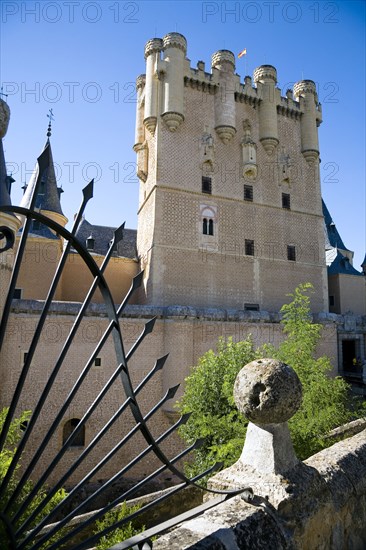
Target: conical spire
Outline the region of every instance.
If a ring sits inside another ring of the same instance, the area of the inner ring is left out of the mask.
[[[7,206],[11,205],[11,200],[10,196],[11,188],[11,183],[15,181],[12,177],[7,175],[5,159],[2,140],[6,133],[10,117],[10,110],[8,106],[4,100],[0,97],[0,206]]]
[[[48,166],[43,172],[35,203],[35,207],[44,211],[54,212],[63,216],[60,199],[61,190],[57,186],[54,164],[50,140],[51,132],[51,122],[53,119],[52,109],[49,116],[50,119],[47,132],[47,140],[44,149],[47,153],[48,159]],[[29,208],[36,183],[38,175],[38,165],[36,165],[25,191],[21,203],[21,207]]]
[[[330,245],[330,246],[341,250],[348,251],[339,233],[326,205],[323,199],[322,201],[323,213],[326,230],[326,244]]]

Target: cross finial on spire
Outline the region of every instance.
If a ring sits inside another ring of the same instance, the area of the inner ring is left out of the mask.
[[[48,113],[47,116],[49,119],[49,123],[47,133],[47,135],[48,139],[51,135],[51,124],[54,119],[53,111],[52,107],[49,111],[49,115]]]

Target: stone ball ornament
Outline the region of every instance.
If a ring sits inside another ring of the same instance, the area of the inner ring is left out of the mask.
[[[302,400],[302,385],[295,371],[286,364],[274,359],[267,358],[253,361],[243,367],[237,376],[234,386],[234,399],[239,410],[254,424],[275,424],[285,422],[293,416],[300,407]]]

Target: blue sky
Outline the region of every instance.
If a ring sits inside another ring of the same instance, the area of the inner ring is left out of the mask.
[[[1,4],[1,27],[0,80],[12,113],[11,124],[4,142],[8,166],[16,180],[13,189],[13,203],[18,204],[22,194],[20,187],[27,181],[46,139],[47,113],[52,107],[54,114],[52,145],[60,183],[65,191],[62,197],[64,212],[71,220],[81,201],[81,190],[92,177],[97,178],[94,197],[85,214],[92,223],[118,226],[123,220],[131,229],[137,226],[138,181],[135,175],[135,155],[133,151],[135,118],[135,78],[145,71],[143,51],[146,41],[155,36],[162,37],[169,32],[178,31],[188,39],[188,57],[193,67],[202,59],[208,71],[212,53],[220,49],[228,49],[236,53],[247,47],[247,56],[237,61],[236,71],[242,78],[263,63],[276,66],[282,94],[295,82],[303,78],[315,80],[323,110],[323,123],[320,128],[322,194],[347,247],[355,251],[354,265],[358,270],[366,251],[365,236],[365,2],[348,0],[335,2],[321,1],[170,2],[101,1],[19,1],[3,0]]]

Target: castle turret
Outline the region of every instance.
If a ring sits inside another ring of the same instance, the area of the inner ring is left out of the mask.
[[[163,39],[163,56],[166,63],[165,67],[164,88],[164,104],[162,117],[170,131],[174,132],[184,120],[184,62],[187,49],[187,42],[183,35],[174,32],[166,35]]]
[[[63,191],[62,188],[57,186],[55,171],[50,141],[51,131],[51,127],[49,124],[47,135],[47,140],[44,149],[47,153],[48,159],[48,166],[43,172],[35,203],[35,208],[40,210],[47,216],[63,226],[65,226],[68,220],[63,213],[60,200],[60,196]],[[20,206],[27,208],[30,207],[32,197],[38,176],[38,165],[36,165],[22,198]],[[33,223],[32,232],[42,231],[44,229],[36,229],[37,224]]]
[[[144,132],[144,126],[143,122],[144,118],[144,106],[145,98],[143,98],[143,92],[146,82],[146,75],[140,75],[136,80],[137,100],[136,117],[135,136],[135,140],[134,147],[141,145],[144,141],[145,137]]]
[[[293,90],[294,97],[300,102],[300,107],[303,112],[301,119],[301,138],[302,152],[305,158],[308,162],[312,162],[318,159],[319,153],[318,133],[317,126],[321,123],[321,119],[315,83],[311,80],[303,80],[295,83]]]
[[[0,296],[0,319],[6,297],[7,292],[14,260],[14,252],[13,247],[15,240],[15,235],[20,226],[20,221],[13,213],[0,212],[0,269],[1,273]],[[2,139],[6,134],[10,118],[10,110],[6,102],[0,98],[0,206],[11,206],[11,200],[10,196],[11,184],[14,181],[12,177],[7,175]]]
[[[146,89],[144,115],[144,126],[153,134],[154,134],[157,122],[158,110],[158,89],[159,85],[157,67],[163,45],[163,41],[159,38],[153,38],[146,43],[145,48],[146,72]]]
[[[10,193],[11,191],[11,184],[14,180],[9,176],[7,174],[4,154],[3,147],[2,139],[6,134],[10,118],[10,110],[7,104],[4,100],[0,99],[0,206],[6,206],[11,205]]]
[[[235,120],[235,77],[234,73],[235,69],[235,58],[233,53],[228,50],[220,50],[212,55],[211,65],[213,70],[217,69],[218,73],[219,90],[215,97],[215,129],[220,138],[223,143],[228,143],[236,133]]]
[[[135,143],[133,148],[137,155],[137,175],[142,181],[146,181],[148,173],[148,147],[145,133],[144,118],[144,112],[145,96],[144,92],[146,81],[146,75],[141,75],[136,79],[137,101],[136,116],[135,139]],[[150,119],[150,123],[153,123],[152,119]]]
[[[277,76],[277,70],[271,65],[263,65],[254,70],[254,82],[256,83],[260,100],[259,109],[259,138],[266,152],[271,155],[279,142],[278,135],[276,90]]]

